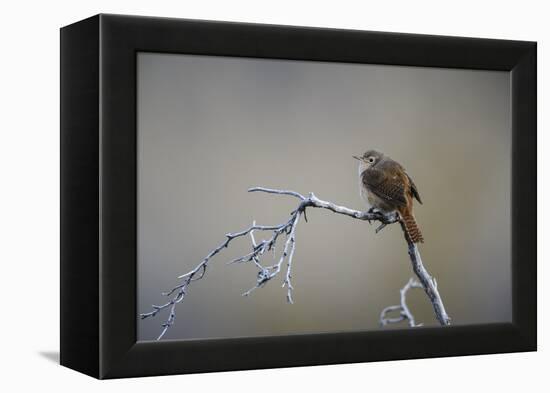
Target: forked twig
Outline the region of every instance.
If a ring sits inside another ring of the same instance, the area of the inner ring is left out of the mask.
[[[380,315],[380,325],[383,326],[394,323],[398,323],[402,321],[407,321],[410,327],[418,327],[424,324],[416,324],[415,319],[407,304],[407,299],[406,299],[408,291],[413,288],[423,288],[422,284],[417,280],[413,278],[410,278],[406,285],[400,290],[400,305],[395,305],[389,306],[383,309]],[[398,311],[398,316],[394,317],[388,317],[388,314]]]

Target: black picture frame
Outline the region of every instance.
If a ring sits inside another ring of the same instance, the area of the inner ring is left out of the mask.
[[[61,28],[61,364],[97,378],[108,378],[313,365],[527,351],[536,350],[536,54],[536,42],[531,42],[387,33],[112,15],[101,15]],[[136,263],[136,55],[138,51],[338,62],[496,70],[511,71],[513,147],[511,153],[512,181],[512,276],[513,322],[481,325],[250,338],[149,342],[137,342]]]

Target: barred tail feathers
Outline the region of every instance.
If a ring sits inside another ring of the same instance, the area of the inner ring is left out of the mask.
[[[403,211],[400,211],[401,218],[402,224],[403,229],[407,237],[414,243],[423,243],[424,239],[421,231],[412,213],[407,210]]]

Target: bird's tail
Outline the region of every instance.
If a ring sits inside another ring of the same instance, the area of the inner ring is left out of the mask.
[[[413,243],[423,243],[424,239],[421,231],[417,224],[413,214],[409,209],[403,209],[399,211],[401,216],[401,220],[403,231],[404,229],[406,239],[411,241]]]

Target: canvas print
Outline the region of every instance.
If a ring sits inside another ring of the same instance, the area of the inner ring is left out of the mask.
[[[511,148],[510,73],[495,71],[152,53],[137,54],[137,239],[138,340],[193,340],[396,329],[421,329],[425,327],[511,322]]]

